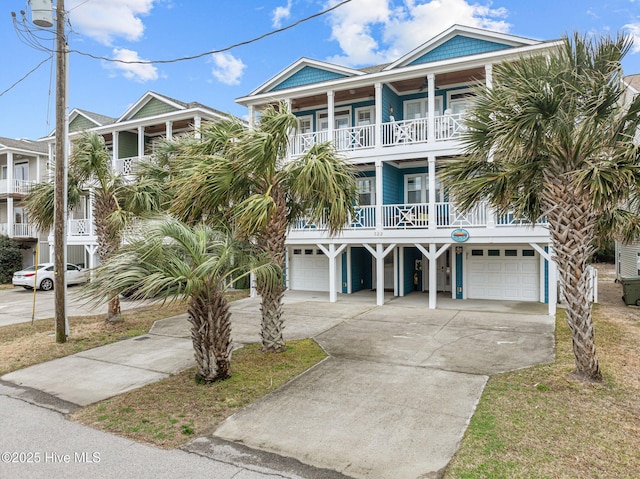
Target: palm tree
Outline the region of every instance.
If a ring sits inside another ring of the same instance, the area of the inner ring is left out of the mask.
[[[562,44],[548,56],[522,58],[518,61],[495,66],[492,85],[478,88],[475,104],[469,113],[465,137],[467,156],[444,167],[444,176],[461,206],[468,208],[478,201],[487,199],[500,212],[515,211],[516,215],[534,220],[546,218],[565,299],[567,323],[571,331],[577,377],[597,381],[602,378],[596,352],[587,267],[599,241],[624,233],[628,239],[638,235],[640,222],[633,206],[639,190],[638,148],[632,142],[640,121],[640,97],[624,105],[625,87],[622,82],[620,61],[629,50],[632,42],[624,37],[591,39],[575,34],[564,38]]]
[[[171,211],[184,220],[229,221],[242,238],[251,238],[261,250],[267,253],[280,270],[284,270],[285,237],[289,226],[303,215],[309,215],[312,221],[326,221],[330,236],[336,233],[350,220],[357,199],[355,178],[351,167],[336,155],[329,143],[316,144],[301,158],[286,162],[290,136],[297,126],[297,120],[284,103],[267,107],[261,114],[259,123],[255,129],[247,129],[238,121],[229,120],[208,125],[203,128],[201,140],[185,139],[181,153],[176,156],[176,176],[173,182],[176,197]],[[281,352],[286,348],[283,338],[282,300],[285,287],[283,276],[275,287],[257,280],[257,289],[262,301],[261,307],[262,321],[261,338],[264,351]]]
[[[133,296],[142,299],[154,298],[169,301],[188,300],[188,314],[197,368],[197,379],[206,383],[230,378],[231,342],[231,329],[229,305],[225,293],[239,273],[248,274],[247,267],[257,273],[263,282],[267,284],[280,276],[280,272],[272,264],[270,260],[260,262],[260,258],[244,245],[232,239],[228,232],[217,231],[202,223],[191,227],[171,218],[142,223],[138,231],[144,231],[143,237],[130,241],[96,270],[93,280],[84,289],[92,303],[118,296],[122,292],[135,288]]]
[[[121,245],[121,234],[124,224],[122,220],[123,204],[125,196],[125,186],[122,177],[111,169],[110,156],[102,137],[94,133],[85,132],[73,145],[72,153],[69,160],[68,187],[68,206],[71,210],[79,204],[83,188],[90,188],[94,193],[93,212],[98,247],[97,251],[101,263],[109,258]],[[37,185],[28,196],[26,202],[29,213],[34,222],[39,229],[49,229],[53,223],[54,188],[53,183],[44,182]],[[120,318],[120,303],[118,297],[114,297],[109,300],[107,321],[114,322]]]

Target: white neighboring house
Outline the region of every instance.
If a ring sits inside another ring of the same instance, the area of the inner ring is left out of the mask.
[[[491,85],[493,64],[544,53],[558,44],[456,25],[391,63],[358,69],[303,57],[236,102],[248,107],[251,124],[265,105],[285,100],[299,120],[299,132],[291,140],[290,158],[296,158],[316,142],[329,141],[357,168],[360,199],[356,215],[340,235],[330,238],[323,222],[312,224],[303,220],[291,228],[286,239],[287,285],[290,290],[326,291],[330,301],[337,301],[338,294],[352,294],[360,290],[376,290],[376,304],[383,305],[385,290],[396,296],[425,293],[425,306],[436,309],[438,293],[457,299],[488,299],[547,303],[549,313],[554,315],[557,298],[556,268],[549,255],[550,237],[546,225],[509,215],[498,216],[484,202],[463,214],[439,177],[440,167],[463,152],[459,137],[465,112],[473,98],[473,86],[481,83]]]
[[[48,164],[48,150],[46,145],[36,141],[11,139],[0,137],[0,235],[4,235],[9,237],[20,244],[23,252],[23,266],[32,266],[35,261],[36,243],[46,243],[47,233],[38,232],[30,222],[24,204],[24,200],[32,185],[37,182],[43,181],[47,178]],[[45,254],[44,261],[48,261],[48,248],[44,248]]]
[[[114,118],[80,109],[73,109],[69,116],[69,129],[70,143],[81,134],[86,131],[94,132],[102,136],[111,155],[112,168],[132,180],[136,164],[152,153],[157,140],[188,132],[198,132],[203,122],[209,122],[229,118],[229,115],[196,102],[187,103],[150,91],[136,101],[118,118]],[[67,261],[88,268],[93,268],[99,264],[97,252],[97,241],[92,215],[92,200],[91,191],[87,190],[81,205],[70,213],[67,226]],[[55,131],[50,136],[39,141],[43,144],[52,165],[54,165]],[[50,256],[53,259],[53,235],[49,234],[47,242]]]
[[[615,247],[616,279],[619,280],[623,277],[636,276],[640,275],[640,240],[630,244],[625,244],[620,242],[616,242]],[[626,76],[624,80],[628,87],[628,93],[630,97],[628,100],[630,102],[633,96],[640,94],[640,74]],[[639,129],[636,139],[640,144],[640,131]]]

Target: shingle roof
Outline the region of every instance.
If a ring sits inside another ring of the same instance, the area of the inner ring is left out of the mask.
[[[93,120],[100,125],[106,125],[111,124],[116,122],[116,119],[108,116],[85,110],[76,108],[76,110],[89,118]]]
[[[624,81],[637,91],[640,92],[640,74],[634,74],[636,75],[631,75],[624,77]]]
[[[4,147],[8,149],[16,149],[30,151],[38,153],[48,153],[48,147],[46,143],[43,143],[29,140],[9,139],[11,138],[0,137],[0,149]]]

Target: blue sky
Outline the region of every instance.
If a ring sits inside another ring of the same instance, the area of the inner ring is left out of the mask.
[[[303,56],[354,67],[368,66],[394,60],[456,23],[501,31],[536,39],[554,39],[574,30],[596,35],[622,31],[637,38],[633,49],[622,64],[626,74],[640,73],[640,0],[492,0],[352,0],[328,14],[303,23],[291,29],[224,53],[187,61],[149,65],[128,65],[90,58],[84,54],[110,58],[153,60],[171,60],[220,49],[257,37],[338,4],[341,0],[264,0],[259,2],[236,0],[64,0],[70,19],[70,48],[82,53],[71,53],[69,71],[69,108],[79,108],[110,116],[118,117],[147,91],[151,90],[187,102],[196,101],[225,112],[245,117],[247,110],[233,102]],[[55,84],[53,62],[47,61],[37,70],[0,97],[0,136],[15,138],[37,138],[47,135],[55,126]],[[3,46],[0,92],[6,91],[49,55],[20,41],[10,14],[24,9],[30,19],[27,0],[4,0],[0,7],[0,40]],[[51,33],[31,27],[47,48],[52,48]]]

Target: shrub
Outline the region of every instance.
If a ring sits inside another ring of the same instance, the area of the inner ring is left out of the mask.
[[[9,238],[9,237],[0,235],[0,284],[10,283],[14,272],[22,269],[23,259],[19,244]]]

